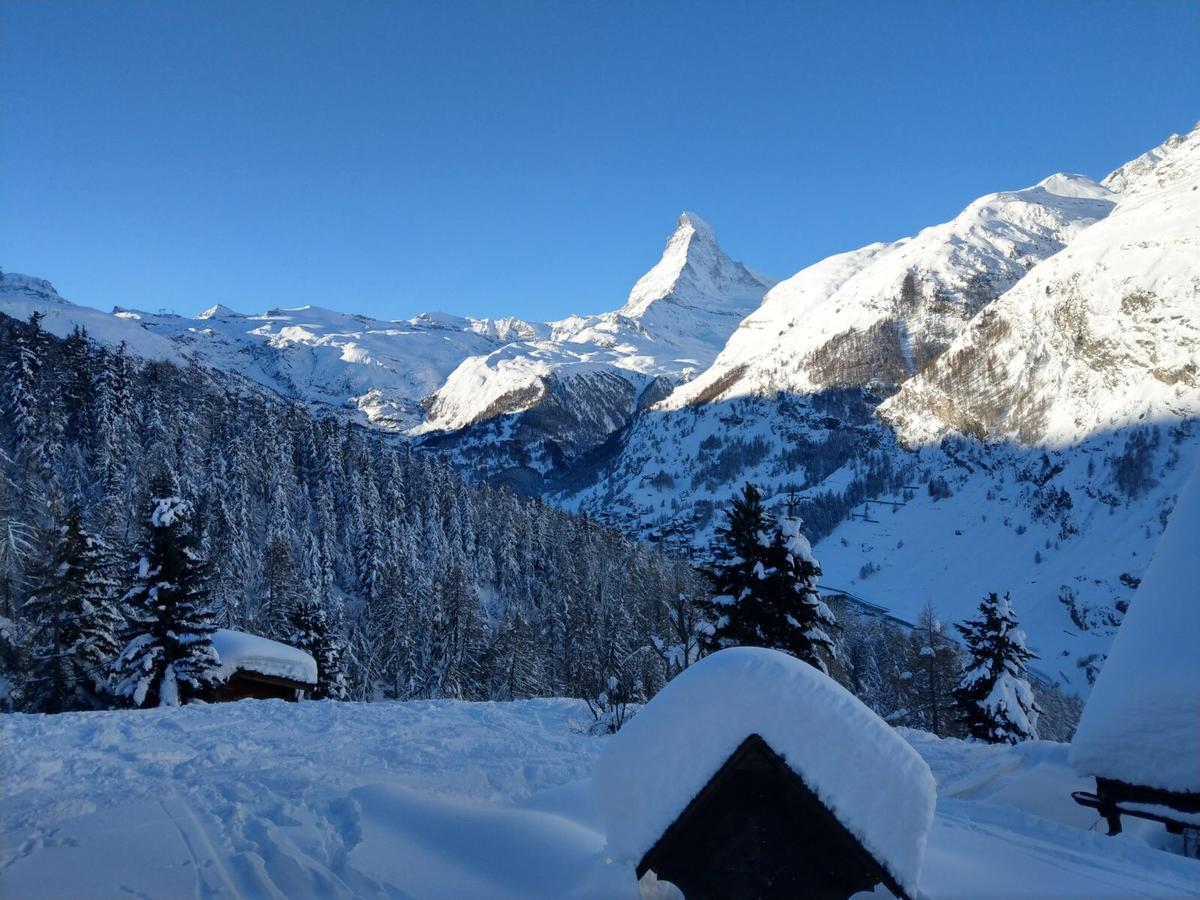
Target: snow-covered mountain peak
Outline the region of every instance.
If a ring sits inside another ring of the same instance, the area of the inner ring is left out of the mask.
[[[1040,188],[1051,194],[1061,197],[1087,199],[1112,199],[1113,190],[1085,175],[1065,173],[1056,173],[1038,182],[1035,188]]]
[[[988,194],[973,201],[953,220],[923,229],[915,236],[888,243],[878,243],[820,261],[772,288],[761,306],[742,322],[710,369],[672,394],[662,405],[672,408],[747,395],[784,391],[806,393],[827,388],[899,383],[937,357],[976,313],[1027,274],[1028,269],[1061,250],[1076,234],[1108,215],[1114,204],[1112,192],[1086,176],[1058,173],[1029,188]]]
[[[1194,142],[1200,138],[1200,123],[1197,123],[1188,135],[1172,134],[1163,143],[1117,168],[1102,180],[1102,184],[1114,192],[1125,193],[1136,193],[1142,186],[1145,179],[1186,142]]]
[[[18,273],[0,271],[0,294],[21,295],[30,299],[53,303],[65,303],[50,281]]]
[[[733,260],[721,249],[711,227],[695,213],[685,211],[680,216],[659,262],[637,281],[619,314],[632,319],[642,318],[654,303],[662,300],[719,312],[740,311],[744,314],[754,308],[775,281]]]
[[[703,219],[695,213],[686,210],[681,213],[677,223],[676,233],[683,232],[689,229],[696,235],[705,240],[710,240],[715,243],[715,235],[711,226]]]
[[[1061,446],[1076,443],[1095,434],[1145,423],[1193,417],[1200,412],[1200,281],[1195,270],[1200,239],[1200,130],[1177,141],[1173,139],[1122,168],[1116,207],[1111,215],[1075,238],[1066,249],[1041,265],[976,318],[945,353],[880,408],[881,414],[909,444],[925,444],[953,432],[1029,445]]]
[[[218,303],[198,314],[196,318],[200,320],[232,318],[236,317],[241,318],[242,314],[223,304]]]

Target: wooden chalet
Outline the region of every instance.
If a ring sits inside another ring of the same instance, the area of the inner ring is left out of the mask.
[[[259,636],[228,629],[219,629],[211,639],[220,659],[221,684],[213,695],[217,702],[235,701],[245,699],[277,699],[296,701],[305,698],[317,684],[317,666],[312,656],[299,648]]]
[[[306,697],[315,685],[301,681],[262,673],[246,669],[238,669],[224,681],[214,694],[214,699],[218,702],[226,702],[247,699],[280,699],[290,701],[297,701]]]

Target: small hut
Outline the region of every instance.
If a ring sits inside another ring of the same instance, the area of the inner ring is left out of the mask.
[[[777,753],[756,733],[745,740],[639,862],[636,871],[639,879],[651,871],[680,888],[689,900],[731,900],[770,897],[806,897],[815,900],[839,900],[882,883],[897,897],[907,896],[883,864],[874,857]]]
[[[310,654],[295,647],[259,636],[229,629],[220,629],[212,635],[212,642],[220,659],[220,672],[223,682],[214,695],[217,701],[232,701],[250,698],[257,699],[280,699],[292,701],[304,698],[316,685],[318,676],[316,662]]]
[[[631,866],[639,879],[650,874],[681,889],[688,900],[711,898],[846,898],[881,884],[898,897],[916,896],[926,836],[935,805],[935,782],[926,764],[903,738],[842,687],[815,668],[778,651],[738,647],[713,654],[680,674],[614,737],[596,765],[594,786],[607,828],[609,855]]]
[[[1096,792],[1075,792],[1075,801],[1097,810],[1106,820],[1110,835],[1121,832],[1121,816],[1133,816],[1163,823],[1171,833],[1184,833],[1187,852],[1196,854],[1200,832],[1200,586],[1200,466],[1189,477],[1143,579],[1134,596],[1084,710],[1071,746],[1070,759],[1077,772],[1096,778]]]

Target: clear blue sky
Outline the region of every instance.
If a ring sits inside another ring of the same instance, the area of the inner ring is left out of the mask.
[[[427,309],[540,319],[617,307],[637,277],[656,260],[681,208],[707,218],[732,256],[781,278],[824,256],[945,220],[982,192],[1024,186],[1060,169],[1098,176],[1200,119],[1200,3],[1141,0],[1070,2],[570,2],[92,2],[0,3],[0,267],[50,278],[69,299],[104,308],[117,304],[193,314],[219,300],[246,311],[311,302],[391,319]]]

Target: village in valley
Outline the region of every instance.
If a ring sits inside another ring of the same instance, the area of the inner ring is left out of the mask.
[[[1194,124],[1200,9],[1156,2],[1127,7],[960,5],[737,8],[726,2],[595,8],[567,3],[95,5],[62,2],[0,8],[0,108],[15,127],[2,147],[8,227],[0,276],[0,898],[202,900],[912,900],[1200,897],[1200,127]],[[728,254],[692,197],[752,256],[788,278],[770,276]],[[645,238],[675,220],[656,263]]]

